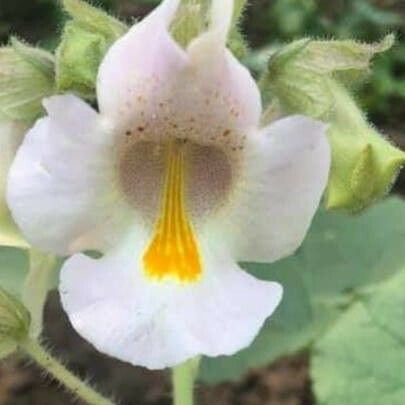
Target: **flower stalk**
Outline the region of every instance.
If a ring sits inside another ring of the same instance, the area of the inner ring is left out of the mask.
[[[53,256],[44,254],[31,249],[29,253],[30,259],[30,267],[29,272],[24,282],[22,297],[23,304],[27,307],[30,313],[31,319],[30,329],[29,333],[31,337],[36,338],[41,334],[43,326],[43,311],[49,289],[51,276],[56,263],[56,258]]]
[[[29,338],[20,343],[21,349],[32,358],[35,362],[67,388],[73,394],[90,405],[114,405],[114,402],[111,401],[95,391],[82,380],[73,374],[57,360],[48,353],[37,341]]]
[[[174,399],[173,402],[174,405],[194,405],[194,382],[197,375],[199,365],[200,361],[200,357],[197,357],[179,365],[175,367],[173,367],[172,372],[173,396]]]

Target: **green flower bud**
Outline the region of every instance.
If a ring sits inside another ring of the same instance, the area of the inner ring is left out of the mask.
[[[6,116],[9,120],[26,121],[32,121],[41,115],[42,111],[41,100],[50,95],[54,92],[54,74],[53,59],[52,55],[42,50],[27,46],[13,38],[11,47],[0,48],[0,114]]]
[[[58,91],[64,92],[69,91],[73,91],[77,93],[81,96],[90,100],[95,98],[95,82],[99,66],[110,45],[125,33],[127,29],[126,25],[104,12],[80,0],[64,0],[63,3],[66,12],[74,19],[66,24],[62,36],[61,42],[56,53],[56,83]]]
[[[394,38],[391,34],[378,44],[362,44],[352,41],[313,41],[305,39],[294,42],[271,56],[268,69],[260,82],[266,99],[276,96],[274,102],[279,104],[285,113],[301,113],[330,123],[328,135],[332,150],[332,163],[330,177],[325,196],[326,207],[330,209],[344,209],[351,212],[356,212],[368,206],[387,192],[400,168],[405,162],[405,154],[392,145],[369,124],[344,85],[352,85],[368,72],[370,60],[374,54],[388,49],[393,43]]]
[[[4,289],[0,287],[0,358],[4,357],[14,351],[17,347],[18,343],[24,340],[28,335],[30,323],[30,315],[28,311],[21,302]]]
[[[103,36],[93,33],[82,28],[75,22],[68,22],[65,27],[62,39],[57,51],[57,87],[60,92],[73,91],[85,98],[91,100],[95,98],[95,88],[96,78],[99,66],[104,55],[108,48],[108,44]]]
[[[331,79],[330,86],[336,101],[336,105],[328,135],[332,151],[332,163],[329,181],[324,200],[327,209],[344,209],[354,212],[361,210],[386,194],[400,169],[405,163],[405,153],[393,146],[371,126],[367,122],[364,116],[346,90]]]

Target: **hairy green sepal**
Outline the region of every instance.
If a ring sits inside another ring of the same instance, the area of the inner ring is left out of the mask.
[[[315,41],[308,39],[298,40],[275,53],[270,59],[268,68],[261,81],[265,99],[279,104],[284,112],[290,114],[299,113],[330,123],[328,135],[332,150],[332,164],[330,177],[325,197],[325,204],[328,209],[343,209],[353,213],[362,210],[386,194],[400,168],[405,162],[405,154],[391,144],[371,126],[347,89],[366,76],[372,57],[377,53],[385,51],[393,45],[394,37],[390,34],[380,42],[375,44],[364,44],[353,41]]]
[[[30,315],[28,311],[19,300],[4,289],[0,287],[0,359],[10,354],[17,349],[18,343],[27,338],[30,324]]]

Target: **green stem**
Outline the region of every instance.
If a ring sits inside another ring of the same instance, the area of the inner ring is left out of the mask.
[[[198,357],[177,366],[172,369],[172,379],[173,389],[174,405],[193,405],[194,401],[194,382],[197,374],[200,358]]]
[[[44,254],[32,249],[29,252],[29,257],[30,261],[29,272],[24,282],[22,294],[22,301],[29,311],[31,316],[30,333],[29,331],[31,337],[36,338],[41,334],[43,325],[43,310],[49,289],[51,275],[56,263],[56,257]]]
[[[45,350],[36,340],[28,339],[20,343],[20,347],[36,362],[51,375],[66,387],[73,394],[90,405],[114,405],[114,403],[89,387],[85,382],[74,375],[57,360],[48,353]]]

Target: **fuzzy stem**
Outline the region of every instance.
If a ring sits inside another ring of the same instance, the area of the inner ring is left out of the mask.
[[[53,256],[44,254],[32,249],[31,249],[29,253],[30,264],[29,268],[29,272],[24,282],[22,294],[22,301],[29,311],[31,316],[30,335],[31,337],[36,338],[41,334],[43,325],[43,310],[49,289],[50,281],[56,262],[56,258]]]
[[[184,363],[177,366],[172,369],[172,379],[173,389],[174,405],[193,405],[194,401],[194,381],[196,377],[200,360],[199,356],[198,358],[192,359]]]
[[[53,357],[36,341],[32,339],[28,339],[19,344],[20,346],[35,362],[67,388],[73,394],[90,405],[115,405],[112,401],[102,396],[91,388],[82,380],[74,375],[57,360]]]

